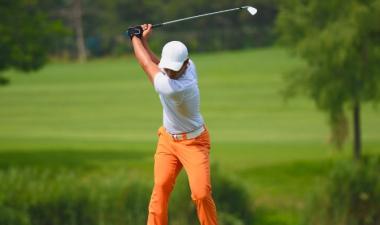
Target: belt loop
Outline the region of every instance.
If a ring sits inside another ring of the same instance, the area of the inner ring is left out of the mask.
[[[172,137],[174,141],[178,141],[178,136],[174,134],[175,135],[171,135],[169,136],[173,136]]]

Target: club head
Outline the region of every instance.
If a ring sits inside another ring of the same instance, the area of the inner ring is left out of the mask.
[[[252,16],[256,14],[257,13],[257,9],[253,7],[249,6],[246,7],[247,10]]]

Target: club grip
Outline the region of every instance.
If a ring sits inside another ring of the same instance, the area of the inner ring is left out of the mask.
[[[161,27],[165,24],[160,23],[158,24],[156,24],[152,25],[152,28],[156,28]]]

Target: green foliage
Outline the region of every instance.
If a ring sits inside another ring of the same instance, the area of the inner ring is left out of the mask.
[[[147,213],[151,190],[151,184],[144,181],[135,179],[129,179],[124,173],[108,174],[106,176],[96,175],[83,177],[79,171],[71,172],[66,169],[61,170],[31,169],[13,169],[0,171],[0,219],[1,225],[75,225],[86,224],[90,225],[115,224],[123,225],[142,224],[146,223]],[[231,225],[250,224],[252,220],[252,213],[249,201],[250,199],[245,189],[239,183],[233,183],[215,170],[216,179],[212,181],[216,187],[214,192],[218,194],[216,198],[216,204],[220,204],[220,223],[224,225]],[[171,212],[171,224],[193,224],[197,221],[194,206],[191,201],[187,186],[183,181],[176,185],[180,187],[174,196],[170,204]],[[234,198],[218,198],[222,196],[237,196]]]
[[[147,1],[131,0],[127,1],[121,0],[112,0],[108,1],[96,0],[82,0],[84,13],[83,18],[83,24],[86,42],[87,47],[92,56],[98,57],[110,54],[120,55],[130,51],[129,38],[123,38],[123,32],[130,26],[145,23],[158,23],[203,13],[247,5],[247,1],[237,0],[233,1],[227,0],[201,0],[193,1],[153,0]],[[172,25],[155,30],[152,39],[153,44],[152,49],[159,52],[164,44],[168,41],[173,40],[181,40],[187,43],[192,50],[202,51],[236,49],[258,46],[265,46],[273,43],[274,39],[273,25],[277,11],[277,6],[274,0],[260,0],[255,2],[254,6],[259,9],[259,13],[253,17],[246,13],[233,13],[204,18],[194,21],[189,21]],[[71,38],[68,44],[66,42],[66,48],[74,46],[75,39]]]
[[[28,70],[36,69],[46,61],[46,51],[57,57],[73,57],[77,53],[75,30],[73,26],[73,0],[58,0],[54,1],[42,0],[35,0],[31,1],[21,0],[12,1],[8,0],[0,2],[0,31],[3,37],[0,38],[0,43],[2,47],[2,55],[15,54],[13,62]],[[247,1],[237,0],[233,1],[225,0],[170,1],[158,0],[143,1],[135,0],[126,1],[122,0],[81,0],[83,14],[82,19],[85,43],[87,49],[90,56],[97,57],[112,55],[123,55],[130,50],[129,39],[124,37],[123,33],[130,26],[145,23],[157,23],[203,13],[247,5]],[[167,41],[174,40],[184,41],[192,50],[203,51],[237,49],[260,46],[267,46],[273,43],[275,38],[273,30],[274,23],[277,12],[277,5],[275,0],[257,0],[253,5],[259,9],[258,14],[253,17],[246,13],[232,13],[205,18],[173,25],[155,30],[152,40],[152,49],[158,52]],[[63,27],[66,34],[53,35]],[[13,49],[16,44],[20,45],[20,49]],[[7,27],[2,31],[1,26]]]
[[[314,100],[319,108],[328,112],[335,142],[340,145],[347,135],[341,132],[346,126],[346,108],[362,102],[371,101],[378,101],[380,97],[380,44],[380,27],[377,23],[380,19],[380,0],[371,0],[367,1],[357,0],[344,1],[340,0],[325,1],[311,0],[302,1],[286,0],[282,4],[280,13],[277,19],[277,27],[283,43],[295,47],[295,52],[306,60],[307,66],[294,72],[287,77],[287,94],[291,95],[298,91],[304,92]]]
[[[334,169],[328,179],[326,184],[319,189],[313,196],[306,211],[303,224],[308,225],[370,225],[376,225],[380,223],[380,157],[368,158],[362,161],[358,162],[347,161],[339,163]]]
[[[253,204],[248,193],[238,180],[234,180],[230,178],[226,177],[220,173],[216,166],[212,171],[212,176],[214,197],[217,204],[218,209],[221,213],[220,217],[227,222],[221,224],[229,225],[252,224],[253,220],[253,216],[252,212],[253,208]]]
[[[253,204],[252,199],[245,187],[241,183],[240,181],[236,180],[225,174],[223,174],[217,165],[212,167],[211,172],[213,195],[214,200],[216,204],[218,213],[218,219],[221,225],[230,225],[253,224]],[[179,224],[196,224],[198,220],[197,219],[195,209],[190,199],[191,194],[185,176],[180,176],[179,181],[173,193],[173,197],[171,200],[171,205],[169,209],[171,217]]]
[[[0,2],[0,45],[1,49],[0,54],[0,71],[10,68],[14,68],[26,71],[36,70],[42,66],[47,60],[47,56],[50,49],[54,42],[63,31],[62,24],[57,20],[51,20],[46,13],[40,7],[39,1],[15,0],[17,1],[7,0]]]

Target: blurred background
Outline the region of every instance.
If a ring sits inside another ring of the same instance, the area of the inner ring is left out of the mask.
[[[153,184],[153,159],[157,138],[156,132],[162,121],[162,109],[157,96],[134,57],[129,39],[124,33],[129,26],[145,23],[156,23],[209,12],[248,5],[258,8],[258,13],[253,17],[242,11],[179,23],[154,30],[149,43],[159,57],[162,46],[168,41],[179,40],[186,44],[197,67],[201,97],[201,110],[211,134],[212,186],[221,225],[331,225],[380,225],[380,115],[378,107],[380,96],[380,0],[332,0],[328,1],[266,0],[247,1],[205,0],[186,1],[156,0],[144,1],[126,0],[1,0],[0,5],[0,225],[130,225],[146,223],[147,208]],[[198,224],[184,170],[180,175],[170,201],[169,221],[171,225]]]

